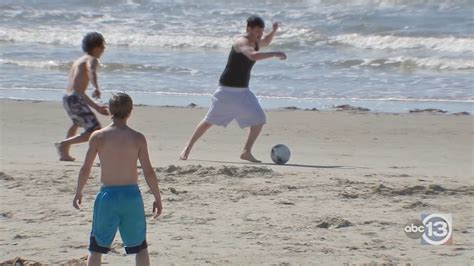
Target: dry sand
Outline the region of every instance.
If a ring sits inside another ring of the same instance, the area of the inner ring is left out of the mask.
[[[233,123],[226,129],[215,126],[197,143],[187,162],[178,160],[178,154],[207,109],[142,107],[135,108],[129,124],[146,135],[152,160],[160,180],[164,207],[162,216],[155,220],[150,217],[152,199],[142,177],[140,181],[147,208],[149,250],[153,264],[279,264],[283,265],[314,264],[411,263],[417,265],[457,265],[474,263],[473,184],[473,116],[418,114],[390,114],[277,110],[268,112],[268,123],[256,144],[254,154],[265,161],[261,164],[246,163],[237,158],[247,134]],[[1,114],[0,235],[0,262],[19,256],[32,260],[57,264],[86,256],[94,196],[99,187],[99,167],[94,167],[92,177],[86,186],[82,211],[75,210],[72,205],[77,176],[87,145],[83,144],[72,147],[72,155],[78,158],[76,162],[59,162],[53,144],[63,138],[70,123],[60,103],[0,100]],[[420,218],[420,213],[449,213],[453,215],[453,245],[429,246],[407,237],[402,228],[411,220]],[[276,143],[284,143],[292,149],[292,158],[286,166],[272,165],[269,156],[270,148]],[[103,261],[112,265],[133,265],[134,256],[125,256],[118,233],[112,251]],[[103,126],[109,122],[108,117],[100,117]]]

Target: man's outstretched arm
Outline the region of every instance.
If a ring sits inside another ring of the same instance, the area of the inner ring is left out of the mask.
[[[272,31],[270,32],[263,38],[259,41],[259,47],[265,47],[269,46],[273,39],[274,35],[278,29],[279,27],[279,23],[274,21]]]
[[[255,51],[255,49],[249,44],[248,40],[244,38],[239,38],[234,45],[234,46],[237,52],[241,52],[251,60],[256,61],[276,57],[282,60],[286,59],[286,54],[282,52],[267,52]]]

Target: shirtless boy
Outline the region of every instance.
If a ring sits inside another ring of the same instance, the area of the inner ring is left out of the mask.
[[[154,196],[153,211],[156,217],[161,214],[162,206],[158,182],[149,158],[147,143],[144,135],[128,127],[127,122],[133,107],[132,99],[125,93],[114,94],[108,103],[113,122],[105,128],[95,131],[90,138],[89,145],[82,168],[80,169],[75,197],[72,205],[79,210],[82,199],[82,191],[90,175],[92,165],[98,153],[101,169],[101,180],[102,186],[95,200],[91,235],[89,249],[91,253],[88,260],[88,265],[101,265],[101,255],[107,253],[118,229],[119,229],[127,254],[136,254],[136,265],[150,265],[146,239],[146,225],[143,201],[138,185],[137,162],[139,159],[145,179]]]
[[[102,35],[96,32],[90,32],[82,39],[82,48],[85,54],[74,62],[69,73],[68,85],[63,98],[63,105],[69,116],[72,120],[72,124],[68,130],[66,139],[60,142],[55,144],[59,154],[61,161],[73,161],[76,159],[69,154],[70,145],[89,141],[88,140],[94,130],[100,129],[100,125],[94,113],[92,112],[91,107],[101,114],[108,115],[107,107],[99,105],[86,94],[89,82],[94,86],[93,97],[99,99],[101,95],[97,80],[97,67],[99,63],[99,59],[105,50],[105,41]],[[78,127],[83,127],[85,130],[83,134],[76,135]]]

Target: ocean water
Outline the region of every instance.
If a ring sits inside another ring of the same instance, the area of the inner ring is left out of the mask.
[[[333,105],[348,104],[382,112],[404,112],[417,108],[439,108],[450,112],[473,111],[474,101],[474,0],[297,0],[293,1],[273,0],[252,1],[216,0],[184,1],[150,0],[68,0],[0,0],[0,98],[44,100],[60,101],[67,82],[67,72],[74,59],[81,56],[81,39],[88,31],[99,31],[106,37],[107,45],[99,71],[99,82],[105,100],[114,92],[123,91],[131,94],[137,104],[185,106],[192,102],[205,107],[210,104],[210,96],[216,88],[219,77],[224,68],[233,38],[245,32],[245,19],[252,14],[259,14],[266,22],[269,31],[274,20],[282,23],[268,51],[285,51],[289,58],[284,61],[273,59],[260,61],[254,66],[250,85],[265,109],[292,106],[303,108],[331,109]]]

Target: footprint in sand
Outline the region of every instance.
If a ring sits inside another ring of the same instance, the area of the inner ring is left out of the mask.
[[[336,228],[342,228],[351,226],[354,224],[349,221],[340,217],[326,217],[324,218],[318,222],[316,226],[319,228],[329,229]]]
[[[0,220],[1,218],[8,219],[13,217],[13,216],[12,212],[4,212],[0,213]]]
[[[422,202],[420,201],[416,201],[411,203],[410,203],[403,206],[403,208],[407,209],[411,209],[424,208],[430,207],[430,205]]]
[[[0,180],[10,181],[15,179],[9,175],[5,174],[4,172],[0,172]]]

